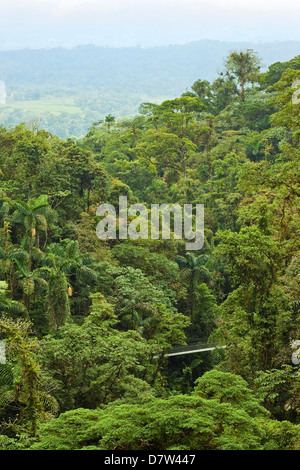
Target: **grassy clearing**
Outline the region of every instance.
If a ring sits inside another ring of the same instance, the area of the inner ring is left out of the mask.
[[[1,108],[10,112],[20,110],[23,112],[29,112],[35,114],[46,114],[50,113],[58,116],[63,113],[76,114],[82,114],[82,109],[78,106],[74,104],[74,100],[71,98],[54,98],[50,97],[48,98],[43,98],[39,100],[17,101],[8,101],[7,105],[6,105]]]

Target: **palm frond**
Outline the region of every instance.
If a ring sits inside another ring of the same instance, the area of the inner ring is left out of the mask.
[[[46,217],[40,214],[37,214],[36,217],[36,219],[38,223],[38,227],[40,230],[44,230],[44,232],[47,228],[47,222]]]
[[[95,271],[92,269],[88,267],[83,265],[84,266],[80,266],[79,271],[79,276],[84,280],[88,282],[92,282],[96,280],[97,279],[97,275]]]
[[[14,382],[14,380],[13,369],[11,365],[7,364],[0,364],[0,387],[7,386],[13,386]]]
[[[22,214],[23,216],[27,216],[31,215],[31,211],[29,207],[25,202],[21,201],[17,201],[16,200],[15,205],[21,215]]]

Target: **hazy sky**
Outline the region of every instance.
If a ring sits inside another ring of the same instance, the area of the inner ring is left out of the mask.
[[[91,43],[101,45],[124,46],[151,46],[183,43],[194,40],[209,39],[244,41],[267,41],[300,40],[300,0],[152,0],[0,0],[0,48],[41,47],[64,46],[71,47],[75,45]]]

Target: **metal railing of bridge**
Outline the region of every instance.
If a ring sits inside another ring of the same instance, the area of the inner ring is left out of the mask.
[[[181,355],[198,353],[207,351],[211,351],[215,349],[223,349],[227,347],[225,346],[221,346],[216,343],[210,342],[207,343],[203,342],[194,342],[190,344],[185,346],[181,346],[175,347],[167,351],[162,355],[165,357],[177,356]],[[157,355],[153,358],[158,358],[159,356]]]

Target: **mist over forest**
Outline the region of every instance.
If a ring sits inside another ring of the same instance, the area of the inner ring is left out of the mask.
[[[137,115],[140,103],[150,101],[158,104],[167,99],[173,98],[185,92],[198,78],[213,81],[224,71],[224,59],[231,50],[254,49],[262,60],[262,70],[266,70],[269,65],[277,61],[286,61],[297,55],[300,48],[300,42],[293,41],[261,43],[203,40],[181,45],[174,45],[150,48],[128,47],[120,48],[89,46],[80,46],[70,49],[59,48],[0,51],[0,80],[6,83],[6,106],[0,103],[0,120],[6,125],[16,125],[22,122],[36,121],[43,128],[62,137],[79,137],[86,134],[93,122],[104,119],[106,115],[111,114],[118,118]]]

